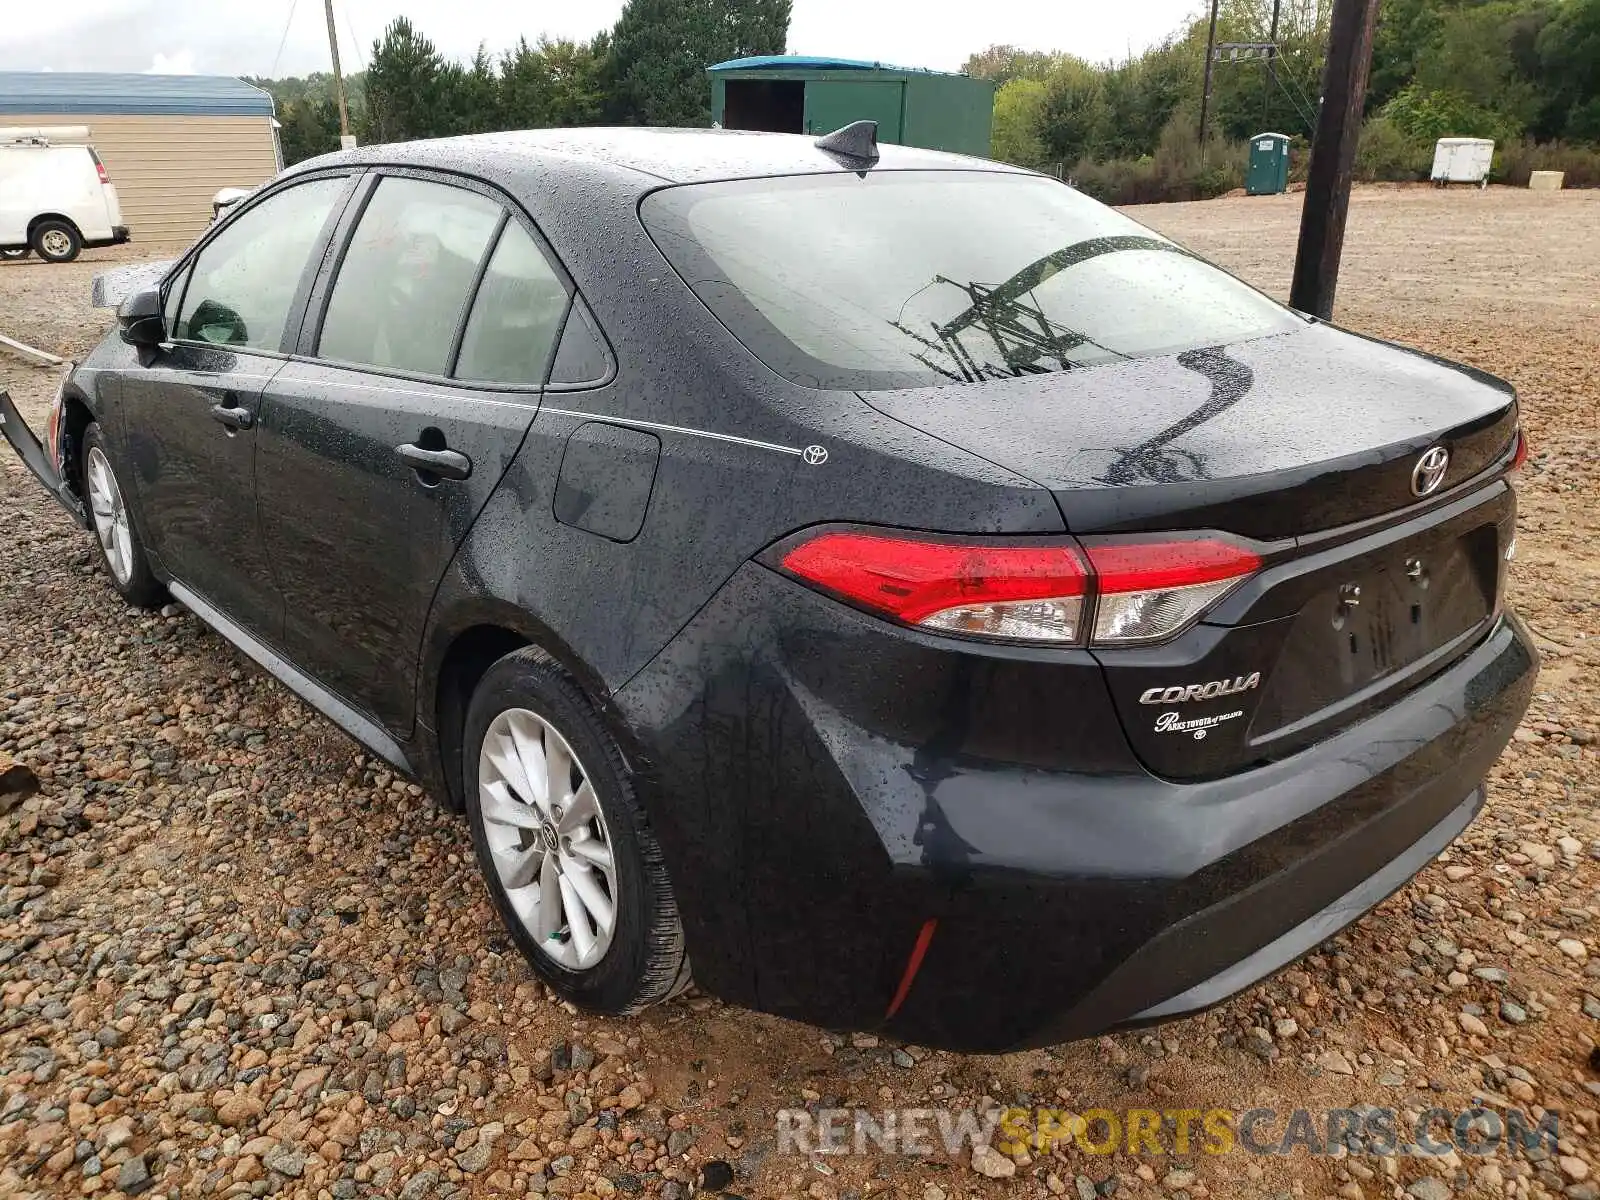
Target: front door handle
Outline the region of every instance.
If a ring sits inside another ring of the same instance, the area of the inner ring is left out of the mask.
[[[210,409],[211,416],[230,430],[245,430],[253,427],[254,415],[248,408],[215,404]]]
[[[400,459],[419,473],[456,480],[465,480],[471,476],[472,462],[466,455],[447,449],[427,449],[408,442],[395,448]]]

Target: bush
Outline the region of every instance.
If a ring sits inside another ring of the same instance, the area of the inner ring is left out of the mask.
[[[1243,186],[1248,145],[1212,137],[1208,142],[1203,166],[1191,116],[1181,111],[1164,126],[1155,155],[1102,161],[1080,160],[1070,174],[1080,190],[1110,205],[1137,204],[1208,199]]]
[[[1517,187],[1526,187],[1531,172],[1537,170],[1557,170],[1565,173],[1564,186],[1582,188],[1600,187],[1600,148],[1557,142],[1538,144],[1529,138],[1497,148],[1492,179]]]
[[[1379,116],[1365,121],[1361,133],[1354,168],[1354,178],[1363,182],[1384,181],[1400,182],[1426,180],[1430,175],[1433,152],[1432,143],[1409,136],[1390,118]]]
[[[1466,93],[1452,90],[1426,90],[1414,84],[1402,90],[1385,105],[1381,115],[1391,121],[1407,136],[1430,144],[1440,137],[1481,137],[1503,141],[1521,134],[1522,126],[1512,115],[1491,110],[1475,102]]]

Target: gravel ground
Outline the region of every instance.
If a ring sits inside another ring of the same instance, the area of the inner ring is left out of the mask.
[[[1353,202],[1340,319],[1505,374],[1520,387],[1535,453],[1525,483],[1514,601],[1535,627],[1547,660],[1535,704],[1497,768],[1485,814],[1419,879],[1307,961],[1211,1013],[1159,1029],[1000,1058],[967,1057],[839,1037],[692,996],[625,1022],[584,1019],[546,994],[501,936],[473,868],[466,831],[182,612],[146,616],[123,608],[95,571],[88,544],[6,453],[0,460],[0,770],[26,763],[43,783],[37,795],[0,794],[0,1197],[75,1195],[381,1197],[684,1195],[707,1162],[727,1160],[739,1194],[842,1200],[1012,1195],[1238,1197],[1600,1196],[1600,1076],[1588,1065],[1600,1028],[1600,874],[1595,513],[1600,385],[1600,195],[1367,189]],[[1533,1161],[1514,1156],[1090,1155],[1068,1144],[1037,1156],[809,1158],[775,1148],[775,1111],[818,1101],[859,1107],[1004,1105],[1184,1109],[1358,1105],[1463,1109],[1473,1102],[1561,1113],[1561,1146]],[[1295,239],[1296,197],[1151,207],[1136,214],[1276,294],[1285,289]],[[88,277],[122,253],[95,252],[71,267],[0,263],[0,331],[66,355],[85,351],[106,320],[86,307]],[[34,420],[42,417],[57,375],[0,357],[0,377]]]

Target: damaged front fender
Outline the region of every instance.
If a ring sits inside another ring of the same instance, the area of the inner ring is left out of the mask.
[[[24,464],[81,527],[88,529],[90,525],[88,514],[81,500],[66,486],[56,465],[58,457],[54,447],[47,449],[22,417],[7,391],[0,388],[0,433],[16,452]]]

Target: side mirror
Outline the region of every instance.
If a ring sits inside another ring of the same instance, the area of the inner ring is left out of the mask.
[[[213,215],[212,219],[213,223],[220,220],[222,216],[234,206],[251,194],[252,189],[236,187],[225,187],[216,192],[212,201]]]
[[[119,333],[123,341],[137,347],[153,347],[165,340],[160,293],[158,287],[150,286],[135,290],[124,299],[118,310]]]

